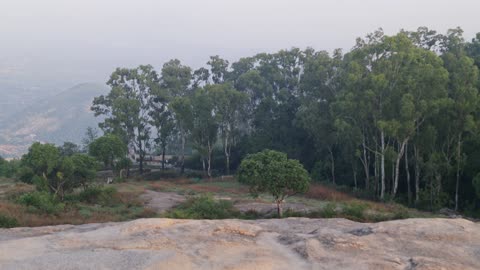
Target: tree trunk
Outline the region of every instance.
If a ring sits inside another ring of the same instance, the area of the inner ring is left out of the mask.
[[[139,162],[139,172],[142,176],[144,170],[143,169],[143,159],[142,155],[140,155]]]
[[[374,162],[374,192],[375,196],[379,196],[379,179],[378,174],[379,176],[378,170],[379,172],[378,163],[378,154],[376,151],[374,154],[375,161]]]
[[[462,141],[461,134],[458,135],[457,150],[457,164],[456,181],[455,200],[455,211],[458,211],[459,191],[460,177],[460,171],[461,165],[460,167],[461,159],[461,151]]]
[[[230,153],[228,141],[229,139],[228,132],[225,136],[224,143],[224,151],[226,160],[225,169],[226,174],[229,175],[230,173]]]
[[[143,173],[143,168],[144,156],[143,145],[141,140],[139,140],[139,174],[142,175]]]
[[[382,129],[381,134],[381,169],[381,184],[380,199],[382,200],[384,199],[385,189],[385,143],[384,132]]]
[[[417,205],[419,202],[419,197],[420,189],[419,185],[420,179],[420,171],[419,154],[418,149],[414,143],[414,147],[415,165],[415,204]]]
[[[277,213],[279,218],[282,218],[283,216],[282,201],[283,200],[278,200],[276,201],[277,205]]]
[[[162,170],[165,170],[165,159],[166,145],[162,145]]]
[[[329,147],[328,146],[328,150],[330,154],[331,167],[331,171],[332,181],[334,185],[336,185],[335,172],[335,162],[332,149]]]
[[[365,189],[368,190],[370,189],[369,168],[369,163],[367,157],[367,152],[366,147],[365,138],[363,138],[363,144],[362,142],[363,150],[363,159],[362,163],[364,168],[365,174]]]
[[[206,176],[206,167],[205,160],[204,156],[201,157],[202,163],[202,169],[203,169],[202,171],[204,176]]]
[[[409,138],[407,137],[401,144],[397,158],[395,164],[395,173],[393,186],[392,199],[395,197],[398,189],[399,177],[400,163],[401,159],[403,156],[405,148],[405,146],[407,143]]]
[[[181,141],[181,170],[181,174],[184,174],[185,168],[185,134],[182,130]]]
[[[210,179],[212,177],[211,172],[211,163],[213,147],[210,142],[208,142],[208,146],[207,161],[208,165],[207,170],[207,174]]]
[[[408,204],[411,205],[412,197],[410,182],[410,176],[408,158],[408,142],[405,146],[405,166],[407,181],[407,188]]]

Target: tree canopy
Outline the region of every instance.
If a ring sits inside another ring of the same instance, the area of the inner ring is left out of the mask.
[[[310,178],[307,172],[298,160],[288,159],[286,154],[277,151],[269,150],[265,150],[258,153],[249,155],[241,162],[238,173],[239,182],[246,184],[250,187],[250,191],[255,197],[262,193],[267,193],[272,195],[277,205],[278,215],[280,218],[282,215],[282,210],[281,206],[285,199],[298,193],[303,193],[307,191],[310,183]]]

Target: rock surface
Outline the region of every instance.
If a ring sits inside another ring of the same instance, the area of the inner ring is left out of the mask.
[[[143,219],[121,223],[90,224],[76,226],[68,225],[32,228],[0,229],[0,268],[5,269],[156,269],[354,269],[480,269],[480,224],[462,219],[411,219],[370,224],[358,223],[343,219],[316,219],[290,218],[289,219],[248,221],[236,220],[195,220]]]

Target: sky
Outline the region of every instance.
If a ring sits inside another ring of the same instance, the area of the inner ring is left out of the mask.
[[[382,27],[387,34],[393,34],[402,29],[413,30],[422,25],[441,32],[460,26],[465,31],[464,38],[471,39],[480,29],[480,22],[477,16],[480,9],[480,0],[333,0],[329,1],[313,0],[105,0],[0,0],[0,81],[32,86],[62,88],[85,82],[105,82],[116,66],[133,67],[140,64],[151,64],[160,69],[162,64],[174,57],[195,68],[202,66],[211,55],[219,55],[232,61],[240,57],[294,47],[312,47],[317,50],[331,51],[336,48],[350,49],[357,38]]]

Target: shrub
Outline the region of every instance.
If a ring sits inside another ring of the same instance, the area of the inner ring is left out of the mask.
[[[367,208],[367,205],[359,203],[352,202],[352,203],[347,204],[343,207],[342,212],[343,215],[347,218],[354,220],[364,220],[364,212]]]
[[[0,228],[10,228],[18,226],[18,223],[16,219],[11,217],[5,216],[7,215],[0,214]]]
[[[320,216],[323,218],[332,218],[336,216],[337,215],[336,210],[336,205],[333,203],[328,203],[320,212]]]
[[[64,210],[65,204],[59,202],[55,196],[49,193],[45,192],[40,192],[36,191],[36,192],[27,193],[23,195],[18,199],[19,203],[39,211],[49,214],[56,214]]]
[[[222,219],[238,217],[240,213],[234,209],[233,204],[229,201],[221,200],[217,201],[210,195],[202,195],[200,196],[191,198],[185,202],[181,204],[175,209],[167,213],[167,217],[171,218],[190,219]]]
[[[87,203],[105,205],[111,205],[117,202],[118,201],[114,198],[117,192],[115,188],[111,187],[106,187],[90,186],[92,187],[88,187],[80,192],[78,196],[79,201]]]

